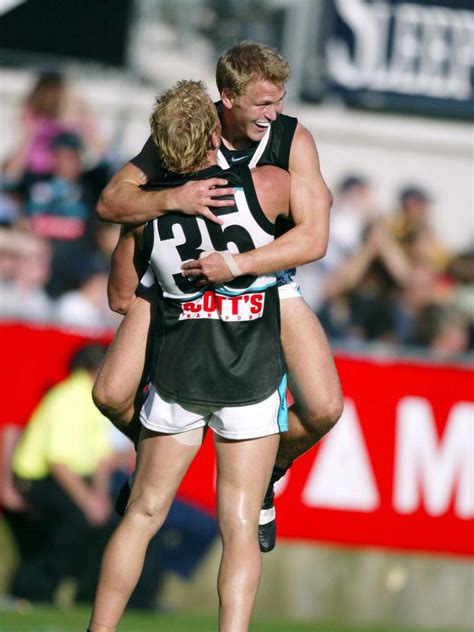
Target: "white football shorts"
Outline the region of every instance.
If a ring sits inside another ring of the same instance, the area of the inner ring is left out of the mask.
[[[219,407],[202,405],[186,404],[160,395],[154,386],[150,384],[149,392],[140,412],[140,419],[143,426],[152,431],[168,434],[175,434],[207,426],[221,437],[232,440],[241,440],[261,437],[283,432],[288,429],[288,416],[286,396],[286,374],[278,389],[262,402],[248,405]]]
[[[278,285],[278,292],[280,300],[284,299],[293,298],[302,298],[300,287],[296,281],[290,281],[280,285]]]

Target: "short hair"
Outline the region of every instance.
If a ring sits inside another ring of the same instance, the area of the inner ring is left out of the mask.
[[[80,369],[85,369],[89,371],[96,371],[101,365],[107,351],[107,347],[105,344],[97,343],[90,343],[84,345],[77,350],[73,355],[70,362],[70,370],[73,371]]]
[[[60,73],[54,72],[44,72],[38,78],[25,100],[25,104],[30,107],[34,114],[40,116],[49,116],[55,118],[61,115],[65,104],[65,100],[67,89],[67,84],[65,79]]]
[[[182,80],[171,88],[162,92],[157,98],[150,119],[151,133],[154,141],[160,152],[163,166],[169,170],[180,173],[193,172],[207,165],[211,134],[215,131],[219,124],[216,108],[209,96],[203,82]]]
[[[223,53],[217,62],[216,73],[216,85],[221,94],[225,89],[231,97],[241,96],[250,82],[255,79],[262,79],[278,85],[285,84],[289,77],[290,72],[288,63],[283,58],[275,49],[259,43],[248,41],[243,41]]]
[[[369,185],[368,179],[363,176],[356,174],[350,174],[343,178],[339,185],[338,189],[340,193],[346,193],[354,188],[365,187]]]
[[[405,186],[400,192],[399,195],[399,200],[400,204],[404,205],[410,199],[417,200],[423,202],[430,202],[431,198],[429,194],[426,190],[419,186],[415,185]]]

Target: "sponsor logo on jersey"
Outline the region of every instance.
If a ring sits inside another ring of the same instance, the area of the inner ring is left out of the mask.
[[[264,308],[265,293],[251,293],[234,296],[224,296],[213,291],[206,291],[202,296],[194,300],[182,303],[182,312],[179,317],[179,320],[192,319],[216,319],[226,321],[250,321],[262,317]]]

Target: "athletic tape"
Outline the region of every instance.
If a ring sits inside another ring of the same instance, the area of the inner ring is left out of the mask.
[[[259,521],[259,525],[264,525],[269,523],[275,520],[276,516],[276,511],[274,506],[269,509],[262,509],[260,512]]]
[[[239,267],[232,254],[228,251],[203,251],[199,257],[200,259],[208,257],[210,255],[215,253],[221,256],[229,269],[234,278],[242,276],[242,272]]]
[[[171,436],[177,441],[185,445],[190,446],[196,446],[201,445],[203,439],[203,434],[204,430],[202,427],[193,429],[179,433],[173,433]]]

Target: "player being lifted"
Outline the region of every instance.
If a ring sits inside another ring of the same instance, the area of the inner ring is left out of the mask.
[[[282,114],[285,86],[289,73],[287,62],[272,49],[257,43],[243,42],[224,52],[217,64],[216,79],[221,98],[217,106],[222,127],[222,140],[218,155],[219,164],[224,168],[239,164],[257,165],[272,164],[288,171],[290,178],[290,204],[293,226],[272,243],[250,251],[240,252],[230,243],[234,261],[241,274],[261,275],[277,270],[286,270],[279,274],[282,340],[290,388],[295,400],[289,411],[289,430],[281,438],[271,481],[262,508],[259,535],[261,551],[271,550],[275,543],[274,483],[283,476],[294,460],[314,445],[336,422],[342,413],[342,396],[339,381],[327,339],[317,319],[301,297],[289,269],[324,256],[327,248],[331,195],[321,174],[317,150],[311,134],[295,118]],[[205,217],[218,222],[217,212],[232,204],[231,200],[217,196],[215,186],[225,184],[224,177],[187,182],[183,185],[158,191],[145,190],[145,183],[163,180],[165,172],[159,150],[151,137],[140,154],[117,173],[104,191],[98,207],[99,216],[104,220],[125,223],[140,223],[175,211]],[[132,437],[136,434],[133,423],[135,395],[144,365],[146,338],[142,333],[148,329],[150,317],[146,301],[135,301],[126,317],[95,386],[94,395],[97,406]],[[219,283],[231,280],[235,273],[218,254],[184,263],[183,274],[195,277],[198,284]],[[117,299],[116,308],[125,312],[127,303]],[[222,197],[233,193],[232,187],[218,191]]]
[[[140,575],[148,542],[161,527],[185,472],[198,451],[206,428],[213,429],[217,460],[217,513],[223,548],[218,580],[219,608],[219,630],[247,631],[261,574],[261,558],[257,536],[260,507],[269,482],[279,442],[279,433],[287,429],[286,376],[280,337],[279,298],[276,274],[246,275],[210,288],[195,289],[194,281],[181,275],[182,258],[197,258],[202,252],[219,251],[214,256],[228,259],[227,246],[229,239],[241,251],[268,245],[273,242],[277,215],[289,215],[289,177],[286,171],[273,166],[262,166],[251,172],[247,165],[237,164],[225,174],[234,191],[234,204],[217,211],[223,223],[172,212],[123,234],[115,251],[110,279],[111,295],[120,290],[121,299],[132,300],[140,277],[133,263],[140,263],[136,244],[143,244],[143,253],[161,290],[161,338],[158,362],[139,416],[143,426],[138,443],[137,468],[126,512],[106,548],[89,631],[94,632],[114,631]],[[169,179],[178,184],[223,176],[216,160],[220,141],[220,123],[215,106],[199,82],[184,81],[160,95],[152,117],[152,126]]]

